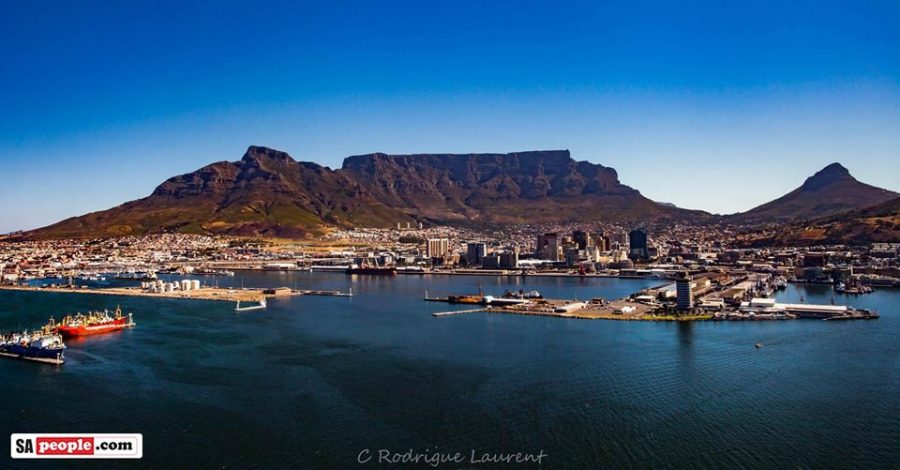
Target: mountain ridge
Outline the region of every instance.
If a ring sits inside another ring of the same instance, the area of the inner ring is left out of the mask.
[[[295,159],[285,152],[254,144],[238,161],[219,161],[165,180],[147,196],[109,209],[69,218],[48,226],[19,234],[20,239],[87,238],[166,232],[293,238],[316,236],[335,228],[390,227],[401,221],[480,226],[504,224],[572,222],[659,223],[705,223],[722,222],[742,225],[787,224],[803,220],[813,220],[870,207],[900,195],[857,181],[843,165],[833,162],[806,179],[801,186],[781,197],[743,213],[720,216],[650,200],[635,189],[620,183],[616,169],[572,158],[569,150],[543,150],[505,153],[427,154],[400,154],[372,153],[346,157],[338,169]]]
[[[297,161],[285,152],[261,146],[250,146],[239,161],[219,161],[162,182],[149,196],[102,211],[75,217],[23,234],[23,238],[83,238],[172,231],[190,233],[299,238],[315,235],[332,228],[393,226],[396,222],[417,221],[446,224],[477,224],[606,220],[621,222],[651,217],[657,219],[685,219],[710,216],[700,211],[689,211],[660,205],[644,197],[638,191],[621,183],[615,170],[601,165],[572,159],[568,150],[551,150],[504,153],[436,154],[394,155],[375,153],[347,157],[336,171],[316,163]]]

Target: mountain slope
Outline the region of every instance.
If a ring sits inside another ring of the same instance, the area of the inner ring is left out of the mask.
[[[863,245],[880,242],[900,243],[900,196],[877,205],[863,209],[845,212],[803,224],[788,225],[764,237],[750,238],[747,244],[751,246],[786,246],[831,245]]]
[[[610,221],[685,219],[705,217],[709,214],[662,206],[642,196],[639,192],[620,183],[614,169],[572,159],[567,151],[541,151],[504,154],[445,154],[397,155],[375,154],[348,157],[339,171],[313,163],[296,161],[286,153],[252,145],[239,162],[219,162],[163,182],[150,196],[106,210],[76,217],[24,234],[23,238],[97,237],[174,231],[178,232],[300,238],[321,232],[328,227],[388,227],[399,221],[425,220],[436,223],[474,224],[605,220]]]
[[[727,221],[738,223],[764,223],[814,219],[856,209],[860,209],[878,204],[899,196],[897,193],[863,183],[855,179],[844,166],[838,163],[832,163],[810,177],[798,188],[779,198],[745,212],[728,216]]]

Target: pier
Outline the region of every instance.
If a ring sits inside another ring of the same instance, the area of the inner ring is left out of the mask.
[[[457,315],[469,313],[473,313],[493,311],[489,308],[479,308],[477,309],[473,309],[450,311],[440,312],[436,312],[431,315],[437,317],[441,317]]]

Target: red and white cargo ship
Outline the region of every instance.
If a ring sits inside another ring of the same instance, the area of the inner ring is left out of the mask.
[[[64,337],[72,337],[85,336],[112,332],[135,326],[131,312],[126,317],[122,314],[121,309],[117,307],[112,316],[107,310],[94,312],[89,312],[85,314],[68,315],[61,320],[58,324],[51,318],[47,326],[51,331],[55,331]]]

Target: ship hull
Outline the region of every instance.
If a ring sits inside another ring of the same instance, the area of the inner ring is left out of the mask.
[[[346,272],[352,275],[356,274],[367,275],[380,275],[393,276],[397,274],[396,268],[348,268]]]
[[[64,363],[64,348],[37,348],[28,346],[14,345],[5,345],[0,347],[0,356],[51,364],[60,364]]]
[[[108,333],[121,330],[133,325],[129,323],[127,318],[121,318],[109,323],[93,325],[65,326],[60,326],[55,330],[65,338],[85,336]]]

